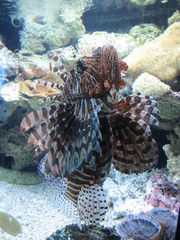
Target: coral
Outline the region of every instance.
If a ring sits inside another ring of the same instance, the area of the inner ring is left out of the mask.
[[[49,70],[49,61],[50,61],[46,55],[42,56],[41,56],[34,54],[28,56],[28,54],[23,51],[21,51],[19,55],[19,69],[18,74],[16,78],[16,81],[22,81],[32,79],[36,79],[41,78],[47,75],[47,73]]]
[[[138,46],[138,44],[136,40],[133,36],[129,36],[128,34],[119,34],[103,32],[95,32],[92,34],[86,34],[78,40],[77,48],[80,54],[83,55],[90,56],[94,50],[98,47],[105,45],[114,45],[117,50],[119,55],[124,57],[128,55],[132,50]]]
[[[130,174],[132,175],[124,174],[120,173],[113,168],[115,167],[112,167],[110,174],[111,179],[108,177],[106,181],[104,183],[103,188],[107,193],[107,198],[108,204],[111,208],[109,210],[107,218],[111,225],[112,220],[127,216],[128,214],[132,214],[135,215],[141,213],[142,211],[146,211],[150,210],[151,206],[145,203],[144,200],[144,195],[146,192],[146,185],[148,180],[151,176],[154,171],[150,172],[145,172],[141,174]]]
[[[101,240],[107,240],[111,239],[115,240],[119,240],[119,237],[115,230],[108,228],[104,228],[103,226],[93,225],[82,225],[82,229],[80,230],[78,225],[72,224],[70,225],[68,225],[62,229],[57,231],[46,239],[47,240],[54,240],[71,239],[78,240],[82,239]]]
[[[170,91],[170,86],[162,82],[156,77],[147,73],[143,73],[134,81],[133,86],[133,93],[137,93],[139,92],[145,95],[148,95],[153,97],[154,98],[159,98]]]
[[[150,216],[157,222],[161,225],[161,239],[164,240],[174,240],[174,236],[175,238],[177,224],[178,214],[174,214],[173,212],[168,209],[164,208],[153,208],[149,213]]]
[[[180,147],[179,149],[180,143],[180,125],[178,124],[174,126],[173,127],[173,132],[171,129],[171,132],[167,134],[167,139],[171,141],[171,144],[167,144],[163,146],[163,149],[167,157],[167,167],[169,171],[171,176],[177,183],[180,187]]]
[[[161,80],[173,81],[180,73],[180,46],[179,48],[180,42],[180,33],[179,35],[180,27],[180,22],[176,22],[167,28],[165,32],[154,40],[141,46],[135,50],[125,58],[123,60],[128,64],[129,68],[128,72],[131,76],[136,77],[140,75],[141,73],[146,72],[153,75],[157,77]]]
[[[22,233],[22,229],[21,225],[18,220],[9,214],[4,212],[0,211],[0,228],[2,228],[2,230],[6,232],[12,236],[17,236],[17,235]]]
[[[29,80],[27,80],[23,82],[19,82],[19,92],[24,96],[31,97],[42,97],[40,98],[55,96],[59,95],[61,93],[60,89],[54,87],[50,85],[47,84],[52,83],[52,85],[59,84],[61,84],[63,87],[63,82],[57,81],[55,80],[59,80],[55,74],[51,73],[50,72],[47,76],[38,80],[33,81]]]
[[[176,181],[179,186],[180,186],[180,155],[175,155],[172,145],[168,144],[167,144],[163,146],[163,150],[164,150],[166,155],[168,159],[167,160],[167,167],[169,171],[172,178]]]
[[[180,203],[180,190],[177,185],[173,183],[171,179],[166,175],[164,174],[160,174],[156,173],[152,175],[147,184],[147,192],[145,195],[145,201],[155,207],[163,207],[168,208],[177,212],[179,211]]]
[[[173,132],[170,132],[167,137],[169,141],[170,140],[171,141],[171,145],[172,149],[171,151],[169,155],[167,152],[167,156],[169,157],[173,155],[177,155],[180,154],[180,147],[179,149],[180,143],[180,125],[178,124],[174,126]],[[173,149],[173,153],[175,154],[171,154],[172,152]]]
[[[167,119],[171,120],[171,121],[176,119],[177,121],[180,117],[180,92],[175,92],[171,90],[172,91],[170,91],[159,98],[155,99],[158,101],[158,107],[160,111],[160,117],[163,119]]]
[[[71,46],[60,48],[53,50],[48,52],[47,55],[49,59],[52,59],[52,54],[58,57],[59,58],[60,58],[64,65],[67,71],[69,71],[75,66],[75,62],[78,61],[80,56],[77,50],[71,45]]]
[[[155,24],[139,24],[141,25],[137,25],[131,28],[129,32],[130,35],[136,37],[138,39],[139,37],[141,41],[144,40],[144,43],[147,39],[149,41],[154,39],[159,36],[162,32]]]
[[[172,16],[168,18],[168,25],[170,25],[174,23],[175,22],[180,22],[180,13],[178,10],[174,12]]]
[[[150,239],[159,240],[157,239],[166,240],[174,240],[175,238],[176,230],[178,215],[173,213],[173,212],[168,209],[164,208],[154,208],[149,211],[145,213],[143,212],[135,217],[131,215],[128,215],[127,219],[123,222],[120,224],[116,224],[116,229],[118,233],[121,237],[121,239],[143,240]]]
[[[118,224],[116,227],[116,229],[122,240],[130,239],[135,240],[147,240],[151,239],[152,240],[156,240],[160,239],[160,232],[161,228],[160,224],[155,221],[151,218],[144,216],[139,215],[139,216],[136,217],[129,220],[129,219],[124,221],[122,224]]]
[[[175,92],[171,90],[170,86],[160,81],[158,78],[147,73],[143,73],[134,81],[133,86],[133,93],[135,93],[139,92],[142,94],[152,96],[158,103],[158,107],[160,111],[160,115],[161,119],[167,119],[171,120],[175,119],[179,119],[180,115],[180,94],[179,92]]]

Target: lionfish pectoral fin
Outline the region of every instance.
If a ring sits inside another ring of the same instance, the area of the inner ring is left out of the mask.
[[[158,156],[157,145],[151,135],[151,132],[148,131],[136,121],[123,114],[117,112],[117,113],[113,115],[110,119],[112,129],[113,133],[114,146],[113,159],[113,163],[116,169],[124,173],[136,173],[145,171],[150,170],[156,165]]]
[[[36,111],[32,112],[31,112],[26,116],[23,119],[20,125],[20,129],[22,132],[26,132],[35,126],[49,118],[55,113],[57,109],[57,105],[52,105],[54,106],[44,107]]]
[[[149,125],[153,125],[157,126],[158,125],[158,121],[156,117],[159,113],[159,111],[157,107],[157,102],[150,97],[151,96],[146,96],[142,95],[139,93],[140,94],[135,94],[122,98],[118,103],[118,110],[119,112],[124,113],[129,117],[137,121],[142,125],[144,122],[144,125],[148,124]]]

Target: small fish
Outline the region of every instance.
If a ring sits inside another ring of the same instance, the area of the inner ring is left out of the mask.
[[[64,86],[60,95],[54,98],[55,103],[48,107],[42,108],[37,111],[29,113],[22,121],[20,127],[23,132],[31,131],[28,140],[29,146],[35,148],[35,158],[45,152],[47,153],[40,164],[41,171],[46,177],[51,176],[55,178],[65,179],[67,183],[64,196],[71,200],[73,204],[78,210],[81,219],[88,223],[95,224],[100,221],[104,220],[107,209],[106,197],[102,186],[110,170],[112,163],[118,171],[125,173],[137,173],[152,169],[156,165],[158,153],[156,144],[151,135],[151,131],[149,125],[157,125],[158,121],[154,115],[158,114],[157,103],[148,96],[143,96],[136,94],[120,99],[118,93],[120,88],[124,85],[121,75],[121,71],[127,71],[128,67],[119,57],[116,49],[110,45],[97,48],[89,58],[85,56],[78,60],[74,68],[68,73],[57,56],[52,56],[54,63],[49,64],[51,71],[56,73],[64,82]]]

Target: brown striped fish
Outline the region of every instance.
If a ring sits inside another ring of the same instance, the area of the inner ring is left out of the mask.
[[[73,69],[68,73],[57,56],[53,56],[53,62],[50,66],[51,71],[55,72],[64,82],[64,85],[61,94],[53,99],[55,102],[49,107],[42,108],[37,111],[29,113],[22,121],[21,126],[21,131],[26,132],[30,130],[28,142],[29,146],[35,148],[35,159],[40,154],[47,153],[41,162],[40,167],[41,171],[44,175],[66,180],[66,186],[63,195],[66,198],[77,208],[81,219],[88,223],[94,224],[103,220],[107,209],[106,197],[102,186],[110,170],[111,164],[119,171],[126,173],[137,173],[152,169],[156,165],[158,153],[157,149],[157,145],[151,135],[150,125],[157,125],[158,121],[154,115],[158,114],[157,103],[151,97],[138,94],[132,95],[119,99],[119,90],[125,84],[121,77],[121,72],[127,71],[128,65],[120,59],[116,49],[112,46],[101,46],[93,52],[91,57],[84,56],[78,61]]]

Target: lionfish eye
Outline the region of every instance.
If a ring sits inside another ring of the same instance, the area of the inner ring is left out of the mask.
[[[86,63],[84,59],[80,58],[78,62],[77,63],[77,69],[79,73],[81,73],[87,69]]]

